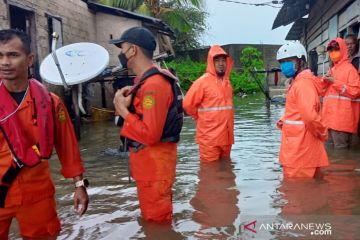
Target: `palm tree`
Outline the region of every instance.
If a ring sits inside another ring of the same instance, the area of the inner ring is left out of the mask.
[[[125,9],[131,11],[133,11],[141,5],[144,1],[142,0],[98,0],[99,3],[110,6]]]
[[[140,14],[154,17],[160,19],[169,24],[178,36],[184,34],[187,36],[180,36],[180,39],[184,39],[184,43],[179,43],[180,46],[191,40],[192,44],[187,44],[189,47],[193,47],[201,33],[205,31],[204,24],[206,15],[203,10],[204,0],[98,0],[99,3],[136,12]],[[192,21],[189,16],[197,15],[198,22]],[[186,39],[189,37],[190,35],[190,39]]]

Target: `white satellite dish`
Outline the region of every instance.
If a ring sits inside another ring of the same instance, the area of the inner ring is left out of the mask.
[[[67,45],[55,50],[55,57],[59,61],[59,66],[56,65],[53,54],[49,54],[42,62],[40,68],[40,74],[43,80],[49,83],[57,85],[64,85],[61,74],[62,72],[66,85],[75,85],[92,79],[98,75],[108,66],[109,60],[109,54],[106,49],[99,45],[93,43],[83,42]],[[61,71],[58,71],[60,67]]]

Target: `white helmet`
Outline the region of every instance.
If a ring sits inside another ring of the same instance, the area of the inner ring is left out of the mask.
[[[278,51],[277,52],[277,60],[285,59],[288,58],[292,57],[296,57],[300,59],[301,59],[303,55],[305,57],[305,61],[307,61],[307,53],[304,46],[298,41],[294,41],[296,42],[289,42],[280,47]]]

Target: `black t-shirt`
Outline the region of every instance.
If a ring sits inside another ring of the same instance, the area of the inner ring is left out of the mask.
[[[358,72],[359,70],[359,66],[360,60],[359,62],[360,58],[360,57],[354,57],[351,62],[354,67],[355,67]]]
[[[17,103],[19,105],[24,97],[26,92],[27,91],[24,91],[20,92],[10,92],[10,94]]]

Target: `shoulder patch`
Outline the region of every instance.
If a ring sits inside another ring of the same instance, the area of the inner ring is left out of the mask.
[[[58,110],[57,114],[58,116],[58,121],[62,123],[66,122],[66,116],[65,109],[63,107],[59,107]]]
[[[155,102],[155,98],[154,100],[153,96],[148,95],[146,96],[145,96],[143,100],[143,104],[142,104],[144,109],[150,109],[154,106]]]

